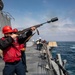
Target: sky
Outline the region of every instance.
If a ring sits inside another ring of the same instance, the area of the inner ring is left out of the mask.
[[[50,20],[55,17],[58,17],[58,21],[54,22],[48,24],[48,23],[43,25],[42,27],[38,28],[38,29],[40,33],[40,35],[37,35],[37,33],[31,38],[35,40],[37,40],[35,39],[42,38],[43,40],[52,41],[75,41],[75,0],[3,0],[4,4],[4,8],[3,11],[10,13],[11,19],[12,17],[11,22],[11,24],[13,28],[23,29],[34,25],[40,24],[49,20]]]

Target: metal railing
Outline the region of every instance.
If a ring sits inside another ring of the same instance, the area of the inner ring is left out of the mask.
[[[41,61],[40,59],[41,63],[40,62],[38,66],[42,67],[43,69],[44,67],[45,74],[43,75],[69,75],[69,74],[65,68],[64,65],[61,64],[64,63],[59,61],[62,61],[61,56],[62,55],[58,54],[55,60],[52,56],[51,50],[52,51],[51,49],[53,49],[46,44],[47,43],[42,43],[42,45],[43,45],[41,50],[39,51],[40,55],[40,57]]]

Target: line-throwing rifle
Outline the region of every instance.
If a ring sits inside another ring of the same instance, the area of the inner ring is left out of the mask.
[[[54,18],[53,18],[50,20],[40,24],[36,25],[30,27],[17,32],[18,35],[22,34],[28,31],[28,29],[29,31],[31,27],[36,27],[36,29],[39,36],[39,30],[38,32],[37,28],[47,23],[54,22],[58,20],[58,18],[56,17]]]

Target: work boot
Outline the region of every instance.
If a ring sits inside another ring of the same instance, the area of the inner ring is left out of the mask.
[[[26,70],[26,73],[28,73],[28,70]]]

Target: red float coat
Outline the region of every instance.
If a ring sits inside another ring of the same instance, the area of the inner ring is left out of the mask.
[[[21,50],[20,45],[22,45],[18,43],[17,39],[14,41],[13,42],[11,46],[10,46],[4,50],[3,51],[3,60],[6,62],[12,62],[19,61],[21,58]],[[4,39],[3,37],[2,39]]]
[[[3,58],[5,62],[12,62],[19,61],[21,58],[21,49],[23,48],[23,44],[26,39],[31,35],[32,35],[32,31],[28,31],[26,34],[26,36],[18,36],[18,37],[15,41],[14,39],[10,37],[5,37],[7,38],[4,37],[0,39],[0,49],[3,50]],[[22,45],[22,46],[21,47],[21,45]]]

